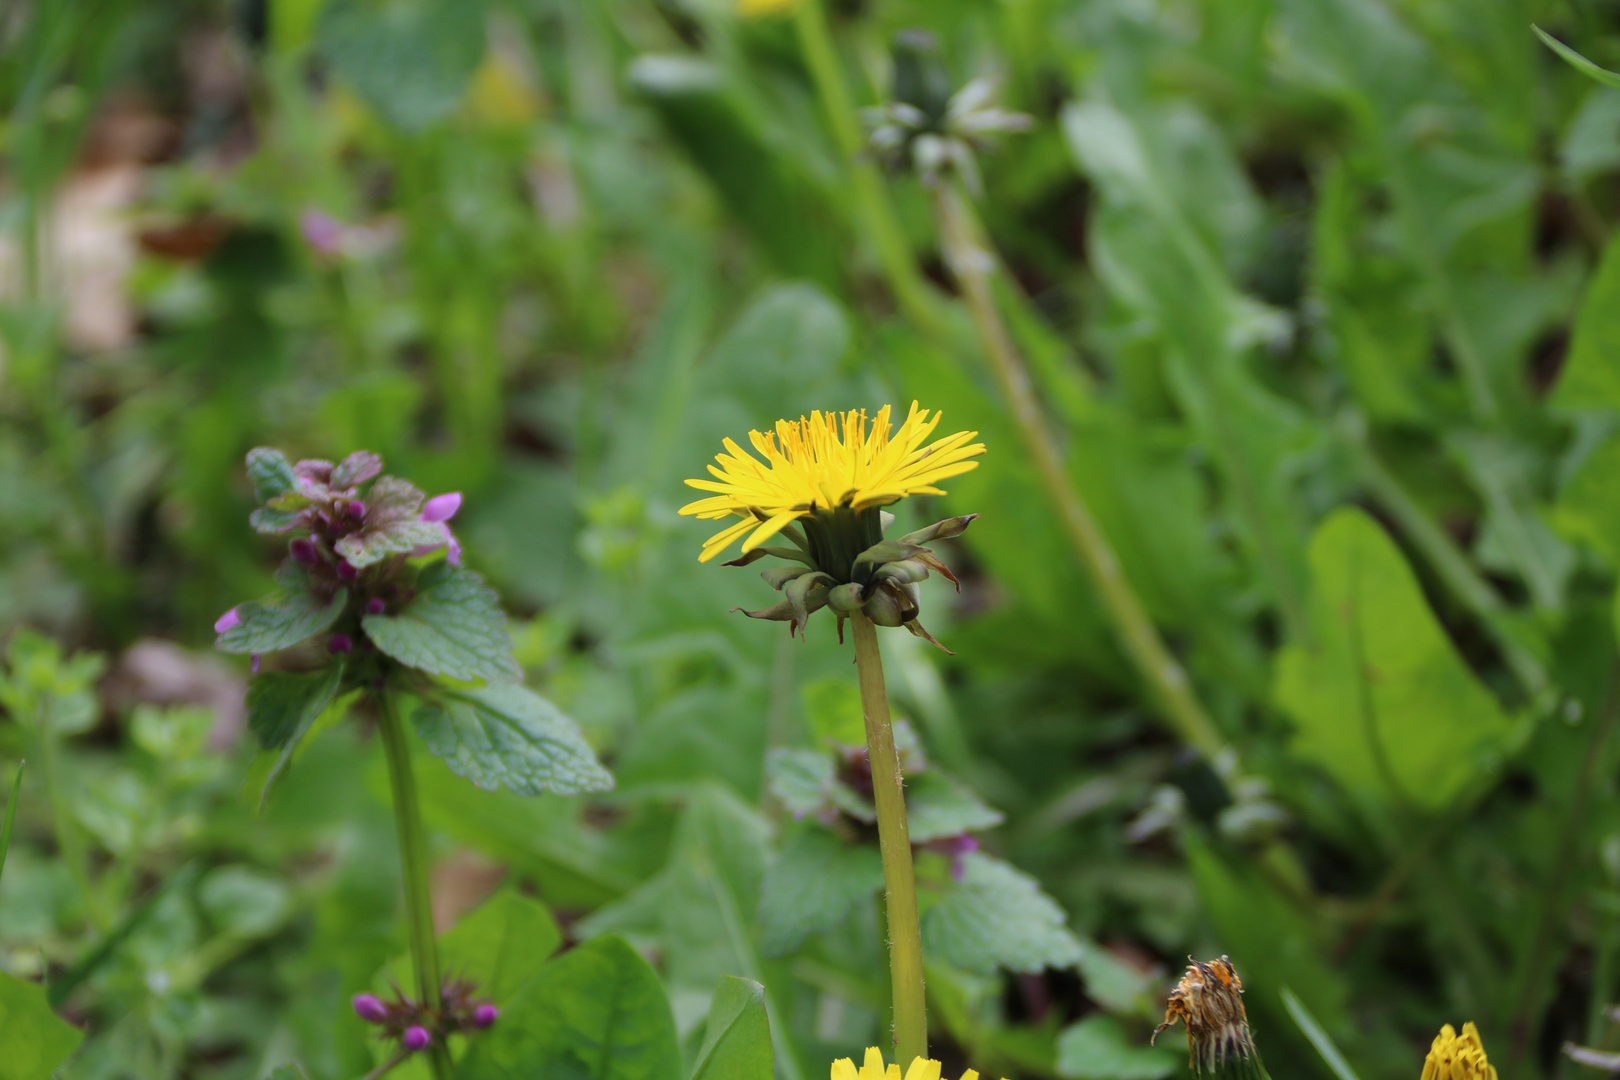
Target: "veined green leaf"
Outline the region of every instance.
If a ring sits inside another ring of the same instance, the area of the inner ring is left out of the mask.
[[[310,591],[307,576],[302,567],[290,561],[276,574],[283,591],[257,601],[241,604],[236,609],[240,621],[217,638],[216,647],[231,653],[262,653],[278,651],[298,644],[326,630],[342,614],[348,598],[348,589],[340,588],[329,598],[324,600]]]
[[[575,723],[550,702],[519,684],[494,684],[485,687],[442,691],[436,699],[425,702],[413,715],[416,728],[427,747],[457,773],[487,791],[502,787],[521,794],[575,794],[612,789],[613,777],[599,762]]]
[[[0,1046],[5,1049],[0,1055],[0,1080],[50,1080],[54,1071],[78,1048],[84,1033],[56,1015],[49,1005],[44,987],[0,971]]]
[[[999,968],[1034,973],[1046,967],[1068,967],[1080,959],[1080,943],[1067,927],[1064,911],[1041,890],[1035,879],[1000,860],[980,853],[964,855],[962,881],[952,883],[922,915],[922,933],[925,950],[969,971],[992,972]]]
[[[882,863],[876,847],[846,843],[830,830],[808,823],[790,833],[765,874],[761,890],[759,914],[763,929],[763,948],[768,955],[779,955],[796,949],[807,937],[834,929],[856,905],[871,898],[883,885]]]
[[[437,676],[463,681],[517,682],[523,674],[512,654],[506,617],[495,594],[476,573],[441,560],[423,570],[418,580],[418,593],[408,606],[395,615],[368,615],[361,621],[367,637],[382,651],[403,664]]]
[[[719,978],[711,1004],[703,1041],[691,1073],[692,1080],[771,1080],[773,1073],[773,1057],[770,1027],[763,986],[755,981],[726,975]]]

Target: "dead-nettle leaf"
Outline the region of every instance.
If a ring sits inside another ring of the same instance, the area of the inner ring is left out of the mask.
[[[440,561],[424,569],[418,580],[418,594],[406,608],[394,615],[366,615],[362,623],[366,636],[383,652],[402,663],[434,675],[464,681],[517,682],[523,674],[514,657],[506,617],[495,594],[476,573]]]
[[[370,565],[392,554],[406,554],[420,547],[443,546],[449,539],[449,530],[441,523],[410,519],[390,522],[379,527],[350,534],[337,541],[334,549],[357,569]]]
[[[278,651],[298,644],[326,630],[343,611],[348,597],[347,588],[339,588],[328,599],[313,591],[310,579],[302,566],[289,560],[276,574],[282,590],[260,600],[239,605],[236,609],[239,622],[218,636],[215,645],[223,651],[237,653],[262,653]]]
[[[260,447],[251,450],[247,456],[247,472],[255,487],[256,498],[262,503],[267,503],[271,500],[294,488],[297,478],[291,465],[281,451],[272,448]]]
[[[520,685],[497,684],[466,690],[446,690],[417,710],[413,718],[422,741],[456,773],[488,791],[503,788],[525,795],[548,793],[568,795],[612,789],[613,777],[599,762],[575,723],[550,702]]]
[[[382,461],[379,455],[368,451],[357,451],[352,453],[331,470],[329,486],[336,489],[351,488],[375,477],[381,472]]]

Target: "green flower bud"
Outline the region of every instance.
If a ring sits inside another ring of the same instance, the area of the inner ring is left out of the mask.
[[[897,539],[902,543],[925,544],[935,540],[953,538],[961,535],[971,523],[980,515],[976,513],[941,520],[916,531],[903,535]]]

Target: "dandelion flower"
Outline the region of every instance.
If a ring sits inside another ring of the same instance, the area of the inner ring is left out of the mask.
[[[887,405],[870,418],[864,410],[813,414],[795,421],[780,420],[772,431],[749,433],[757,458],[727,437],[707,479],[687,479],[688,486],[715,494],[682,507],[679,514],[709,520],[739,517],[705,541],[699,562],[709,562],[741,539],[741,556],[726,565],[745,565],[770,554],[803,566],[766,570],[764,580],[787,597],[782,603],[749,616],[790,621],[790,632],[805,624],[811,611],[830,604],[842,619],[860,610],[881,626],[904,626],[919,636],[928,636],[917,623],[916,585],[933,570],[956,580],[924,543],[959,535],[976,515],[947,519],[892,541],[883,539],[883,530],[893,518],[880,509],[915,494],[943,495],[938,483],[976,468],[985,445],[972,441],[978,432],[962,431],[928,442],[941,418],[913,403],[905,421],[894,431]],[[779,534],[792,542],[793,548],[764,546]]]
[[[1445,1024],[1433,1041],[1422,1071],[1421,1080],[1497,1080],[1497,1071],[1488,1061],[1477,1028],[1473,1022],[1465,1022],[1460,1036],[1450,1024]]]
[[[843,1058],[834,1061],[831,1066],[831,1080],[902,1080],[902,1074],[898,1062],[885,1067],[881,1051],[873,1046],[866,1050],[863,1065],[858,1070],[850,1058]],[[904,1080],[941,1080],[941,1062],[916,1056],[904,1074]],[[962,1074],[961,1080],[978,1080],[978,1073],[970,1068]]]

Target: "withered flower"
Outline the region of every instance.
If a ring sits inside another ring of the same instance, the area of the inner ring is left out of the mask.
[[[1195,1073],[1268,1079],[1252,1039],[1242,998],[1243,986],[1229,958],[1224,955],[1208,963],[1193,960],[1168,999],[1164,1022],[1154,1031],[1154,1038],[1179,1019],[1188,1030],[1189,1066]]]

